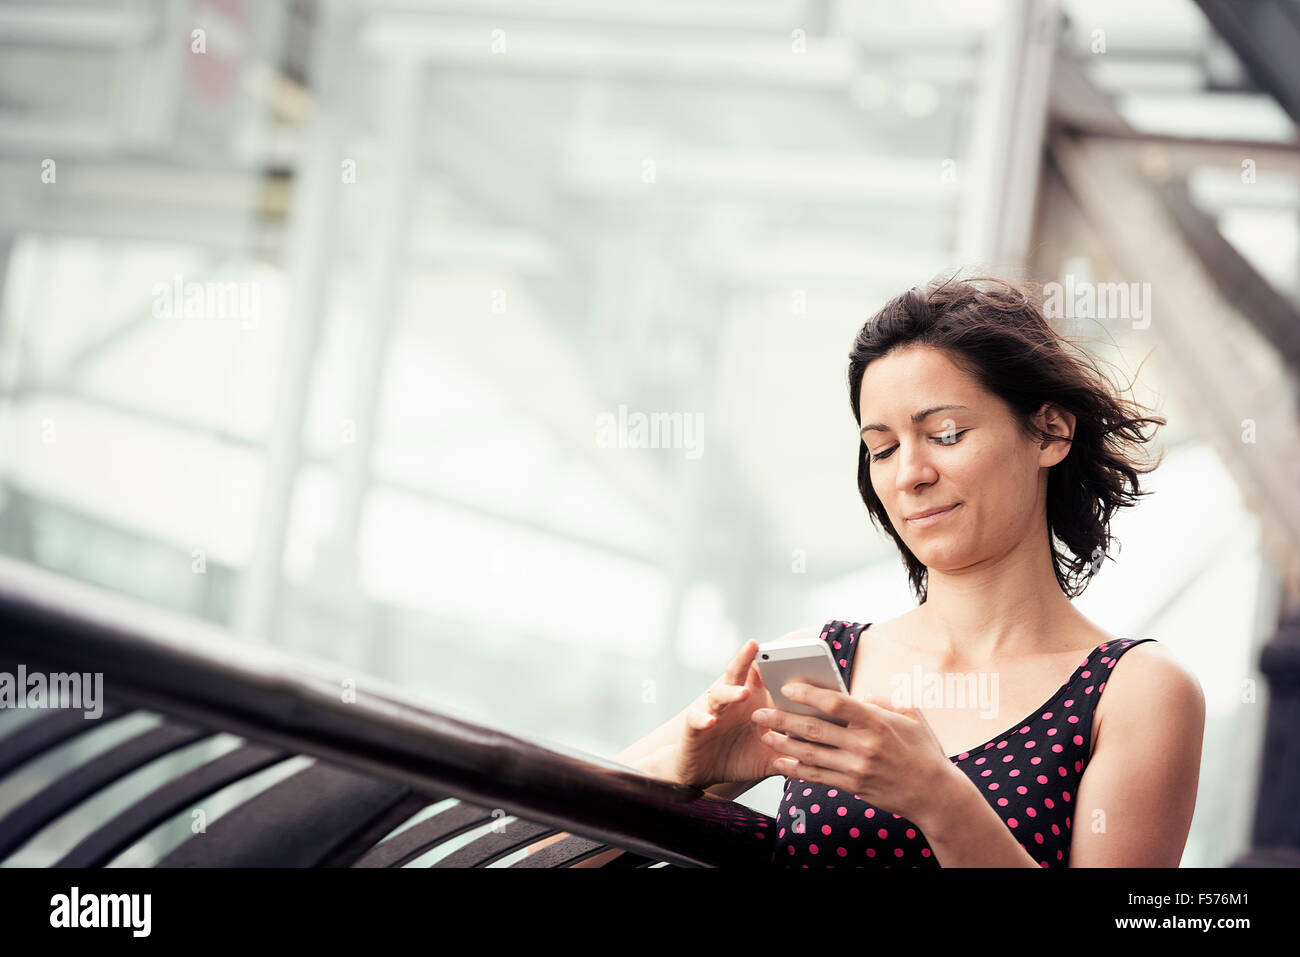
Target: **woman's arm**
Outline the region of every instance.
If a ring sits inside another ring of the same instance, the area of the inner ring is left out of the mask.
[[[1075,797],[1071,819],[1070,867],[1178,867],[1189,831],[1198,784],[1205,711],[1204,697],[1198,680],[1164,646],[1147,642],[1125,653],[1106,680],[1104,717],[1096,727],[1096,744]],[[933,794],[929,810],[914,816],[942,867],[1039,867],[966,774],[953,764],[953,772]]]
[[[1204,692],[1195,676],[1160,642],[1148,642],[1128,650],[1112,669],[1105,688],[1106,715],[1097,728],[1096,745],[1077,792],[1072,824],[1071,867],[1179,867],[1194,812],[1199,776],[1205,718]]]
[[[920,828],[941,867],[1026,867],[1037,868],[1041,866],[1022,846],[1005,822],[983,796],[973,781],[956,765],[950,764],[951,772],[946,785],[935,789],[931,811],[917,815],[913,820]]]

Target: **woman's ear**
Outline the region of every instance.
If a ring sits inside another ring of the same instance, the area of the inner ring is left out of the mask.
[[[1040,465],[1050,467],[1065,458],[1069,451],[1077,418],[1071,413],[1051,403],[1045,403],[1036,415],[1037,425],[1046,432],[1060,437],[1061,441],[1046,439],[1040,441]]]

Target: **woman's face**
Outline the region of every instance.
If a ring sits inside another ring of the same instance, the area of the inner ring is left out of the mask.
[[[943,351],[928,346],[911,346],[891,353],[869,364],[862,379],[859,408],[869,460],[869,478],[895,529],[914,555],[932,571],[955,571],[1005,555],[1045,525],[1046,469],[1066,455],[1069,444],[1052,442],[1044,448],[1020,431],[1007,405],[956,366]],[[1048,407],[1038,422],[1052,431],[1072,436],[1073,418]],[[955,506],[931,520],[908,520],[916,513],[945,506]]]

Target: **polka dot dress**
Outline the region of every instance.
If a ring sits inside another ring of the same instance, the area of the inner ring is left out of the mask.
[[[1092,718],[1109,671],[1128,648],[1151,639],[1113,641],[1096,647],[1049,700],[1010,728],[975,749],[948,757],[969,776],[1028,853],[1043,867],[1068,867],[1073,799],[1090,755]],[[773,863],[777,867],[897,867],[932,868],[940,866],[922,832],[908,819],[874,806],[854,795],[816,783],[788,777],[777,816]],[[831,620],[820,635],[830,645],[848,688],[859,635],[870,625]]]

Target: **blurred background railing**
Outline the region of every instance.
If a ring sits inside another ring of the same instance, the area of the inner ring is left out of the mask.
[[[319,659],[513,734],[541,735],[589,754],[616,754],[692,700],[747,637],[762,640],[831,619],[886,621],[913,605],[893,546],[870,528],[855,489],[855,429],[843,386],[847,349],[860,324],[892,294],[963,266],[1088,292],[1054,319],[1171,422],[1159,435],[1152,496],[1113,524],[1121,545],[1076,605],[1109,633],[1163,640],[1199,675],[1208,705],[1203,773],[1184,865],[1227,865],[1254,847],[1292,846],[1300,788],[1288,744],[1269,748],[1278,771],[1260,766],[1266,725],[1277,742],[1300,726],[1296,670],[1288,636],[1300,596],[1300,436],[1296,410],[1300,291],[1300,161],[1296,134],[1300,21],[1294,0],[919,0],[665,0],[611,3],[525,0],[54,0],[0,5],[0,553],[219,629],[219,639]],[[739,800],[773,815],[781,792],[775,777]],[[673,429],[648,448],[637,425],[653,416]],[[25,860],[58,859],[37,840]]]

